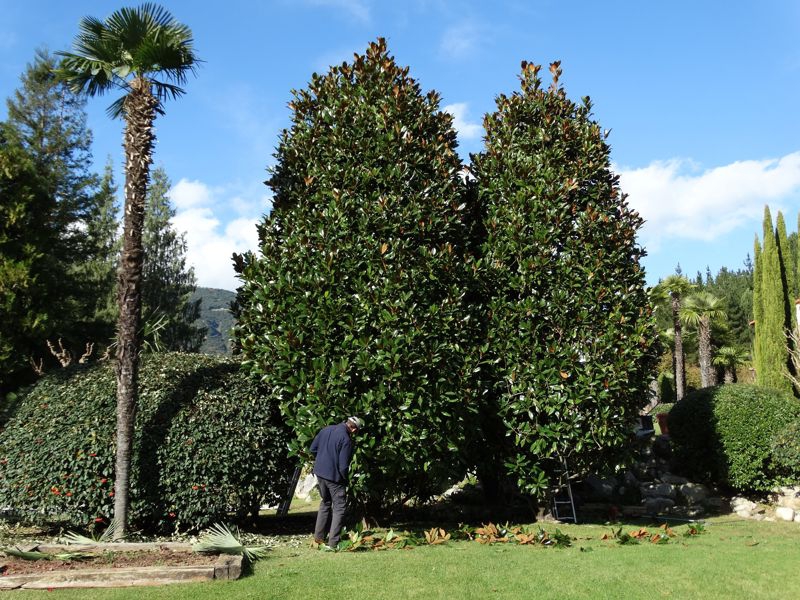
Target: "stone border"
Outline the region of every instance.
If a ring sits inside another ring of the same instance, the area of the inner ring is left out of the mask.
[[[15,575],[0,577],[0,590],[29,589],[100,588],[110,588],[160,585],[225,579],[230,580],[240,578],[242,571],[242,556],[220,554],[214,564],[208,565],[137,567],[94,569],[83,569],[64,571],[54,571],[38,574]],[[122,551],[155,551],[161,549],[169,549],[175,551],[192,551],[192,545],[179,543],[107,543],[105,544],[82,544],[62,545],[44,544],[33,546],[28,549],[49,553],[76,551],[89,552]]]

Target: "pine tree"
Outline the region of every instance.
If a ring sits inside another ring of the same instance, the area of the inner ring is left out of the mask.
[[[109,157],[87,220],[87,241],[85,258],[76,268],[87,292],[83,299],[86,305],[81,312],[89,316],[89,321],[86,325],[87,338],[95,342],[95,354],[102,354],[104,348],[113,340],[117,311],[115,287],[121,241],[119,237],[119,215],[117,193],[117,187],[114,180],[112,163]]]
[[[764,318],[763,311],[762,276],[762,247],[760,243],[758,235],[756,233],[754,243],[753,291],[753,327],[754,331],[752,348],[753,360],[753,365],[757,378],[759,373],[763,371],[763,364],[762,360],[763,352],[761,346],[762,342],[759,330],[759,323],[763,323]]]
[[[176,213],[170,202],[169,195],[171,184],[163,166],[153,170],[147,194],[143,235],[144,258],[142,287],[143,317],[146,323],[145,330],[154,331],[158,339],[158,345],[161,349],[197,352],[202,344],[206,331],[205,327],[197,327],[196,322],[200,316],[200,299],[192,301],[191,297],[196,288],[196,281],[193,267],[186,267],[187,246],[184,233],[177,233],[171,222]]]
[[[86,123],[85,98],[70,91],[66,85],[57,81],[53,73],[56,63],[55,58],[43,51],[39,51],[21,78],[21,85],[7,101],[8,123],[18,131],[18,136],[37,173],[41,188],[47,199],[26,235],[43,240],[40,248],[42,256],[36,267],[35,277],[40,286],[40,300],[49,312],[40,338],[30,340],[32,355],[49,356],[45,344],[46,339],[63,338],[65,345],[73,351],[83,348],[86,342],[96,341],[87,338],[87,324],[92,324],[93,312],[88,313],[84,300],[92,291],[91,284],[80,277],[87,271],[79,266],[91,250],[87,236],[87,223],[95,207],[98,178],[91,171],[91,134]]]
[[[44,249],[50,240],[47,232],[36,225],[40,215],[46,214],[50,206],[50,200],[44,189],[33,159],[20,141],[18,130],[5,123],[0,123],[0,324],[0,393],[15,387],[33,374],[27,362],[33,351],[32,340],[41,339],[47,331],[52,312],[46,301],[46,291],[38,277],[44,258]]]

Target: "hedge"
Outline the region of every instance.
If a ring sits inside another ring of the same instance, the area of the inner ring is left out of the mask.
[[[679,467],[686,475],[718,484],[726,485],[737,491],[769,491],[777,486],[798,481],[800,470],[791,467],[791,460],[780,461],[774,450],[776,437],[791,425],[800,422],[800,402],[789,394],[748,384],[729,384],[706,388],[687,394],[683,400],[675,404],[669,414],[669,427],[673,445],[673,452]]]
[[[288,457],[290,430],[285,426],[275,403],[229,358],[176,353],[151,355],[144,360],[141,371],[131,485],[131,516],[133,526],[150,530],[181,530],[198,528],[222,519],[256,513],[261,503],[276,503],[285,491],[294,465]],[[20,399],[15,414],[0,435],[0,506],[10,507],[28,515],[39,514],[62,517],[79,526],[107,522],[113,515],[115,380],[112,364],[97,367],[68,369],[43,378]]]

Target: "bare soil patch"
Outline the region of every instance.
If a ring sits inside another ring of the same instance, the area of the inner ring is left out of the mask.
[[[71,560],[40,560],[32,561],[9,556],[0,557],[0,577],[7,576],[46,573],[57,571],[74,571],[86,569],[107,569],[136,567],[173,566],[212,566],[218,561],[219,556],[183,551],[176,551],[165,547],[153,550],[143,550],[127,552],[112,551],[100,552],[88,558]]]

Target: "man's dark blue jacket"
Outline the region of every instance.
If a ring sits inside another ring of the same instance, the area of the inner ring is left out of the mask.
[[[324,427],[317,435],[313,441],[310,448],[315,457],[313,472],[317,476],[333,482],[342,482],[346,481],[353,450],[351,440],[345,423],[341,423]]]

